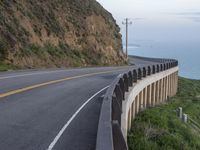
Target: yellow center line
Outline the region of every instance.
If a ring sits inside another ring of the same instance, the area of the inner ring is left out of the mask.
[[[65,78],[51,81],[42,83],[41,84],[37,84],[32,86],[30,86],[23,88],[15,90],[0,94],[0,98],[1,98],[13,95],[19,93],[33,89],[48,85],[58,83],[65,81],[79,78],[92,76],[97,75],[103,74],[110,73],[114,71],[119,71],[123,69],[115,69],[117,70],[108,71],[93,73],[92,73],[81,75],[70,77]]]

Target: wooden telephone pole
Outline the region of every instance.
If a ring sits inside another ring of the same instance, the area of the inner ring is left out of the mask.
[[[126,21],[121,23],[126,26],[126,56],[128,59],[128,26],[132,24],[132,22],[128,20],[131,20],[127,18],[124,20]]]

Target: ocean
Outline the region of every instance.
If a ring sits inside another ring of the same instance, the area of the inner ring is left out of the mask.
[[[137,41],[137,44],[130,44],[128,48],[128,54],[131,55],[143,56],[148,57],[167,58],[173,58],[178,60],[180,69],[179,75],[183,77],[194,79],[200,79],[200,40],[199,43],[191,41],[181,42],[182,43],[171,41],[166,42],[144,41]]]

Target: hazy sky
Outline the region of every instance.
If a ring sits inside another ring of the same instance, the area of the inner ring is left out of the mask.
[[[130,28],[130,37],[131,41],[136,40],[142,39],[149,40],[173,40],[177,41],[194,40],[200,40],[200,0],[98,0],[104,7],[112,13],[115,19],[116,19],[122,30],[122,33],[124,33],[124,28],[121,24],[123,18],[127,17],[131,19],[134,23]],[[141,18],[135,20],[133,18]]]
[[[97,0],[101,3],[107,8],[111,10],[115,13],[118,12],[119,14],[123,14],[127,15],[127,13],[131,13],[142,14],[150,13],[167,12],[180,12],[193,10],[192,11],[198,10],[197,11],[200,9],[200,1],[198,0]]]
[[[199,59],[200,53],[200,0],[98,0],[105,8],[111,12],[119,25],[120,25],[122,34],[125,35],[125,28],[122,24],[123,19],[127,17],[131,19],[134,23],[129,28],[129,42],[131,45],[129,48],[129,55],[137,55],[151,57],[156,57],[175,58],[179,60],[180,74],[182,76],[199,79],[200,77],[200,63]],[[142,18],[140,19],[134,19],[135,18]],[[123,35],[123,41],[125,38]]]

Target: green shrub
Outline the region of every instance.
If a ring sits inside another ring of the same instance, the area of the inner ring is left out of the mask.
[[[5,41],[0,39],[0,62],[5,60],[7,56],[8,52],[8,46],[6,42]]]

